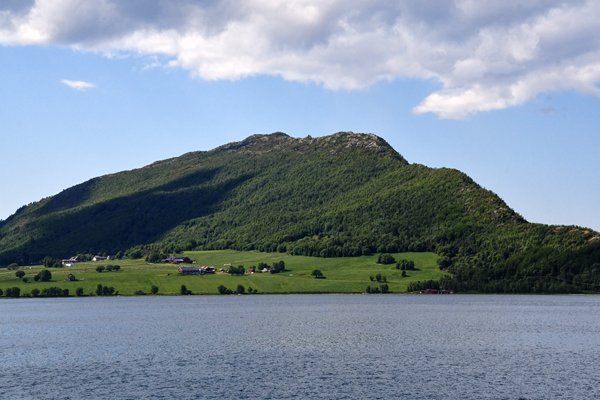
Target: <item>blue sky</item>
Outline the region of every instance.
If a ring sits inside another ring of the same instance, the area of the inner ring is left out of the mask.
[[[0,4],[0,149],[0,218],[6,218],[21,206],[96,176],[133,168],[190,151],[208,149],[258,133],[281,131],[297,137],[326,135],[340,130],[380,134],[410,162],[460,169],[497,194],[531,222],[588,226],[600,231],[600,215],[598,211],[600,158],[600,45],[592,32],[600,31],[600,8],[592,2],[534,1],[522,8],[491,1],[485,11],[472,1],[441,2],[436,9],[408,1],[394,6],[378,1],[325,2],[248,0],[243,8],[230,1],[197,2],[189,0],[116,3],[112,1],[40,0]]]

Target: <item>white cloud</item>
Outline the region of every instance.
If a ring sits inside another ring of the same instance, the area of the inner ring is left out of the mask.
[[[559,90],[573,90],[599,96],[600,65],[600,3],[596,0],[530,0],[525,2],[453,0],[391,2],[387,0],[247,0],[243,2],[228,0],[132,0],[125,2],[114,0],[30,0],[30,5],[13,1],[0,5],[0,44],[19,45],[61,45],[104,54],[127,53],[146,55],[150,60],[167,59],[167,66],[189,70],[193,76],[208,80],[225,79],[233,80],[255,75],[275,75],[291,81],[315,82],[331,89],[363,89],[377,82],[403,78],[427,79],[439,82],[440,89],[430,94],[413,109],[417,113],[434,113],[443,118],[464,118],[479,112],[501,109],[525,103],[541,93]]]
[[[67,86],[71,88],[79,91],[83,91],[97,87],[96,86],[96,85],[92,83],[84,81],[77,81],[64,79],[60,81]]]

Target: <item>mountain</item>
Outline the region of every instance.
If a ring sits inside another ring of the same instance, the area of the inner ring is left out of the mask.
[[[0,264],[37,262],[45,256],[64,257],[79,253],[118,252],[140,253],[157,252],[167,253],[193,249],[229,249],[272,251],[325,257],[408,251],[434,251],[441,255],[440,265],[454,274],[442,284],[461,290],[503,292],[594,291],[600,289],[600,234],[589,229],[528,223],[493,193],[482,188],[461,171],[444,168],[436,169],[409,163],[384,140],[376,135],[342,132],[319,138],[293,138],[283,133],[258,135],[208,151],[187,153],[179,157],[160,161],[142,168],[95,178],[20,209],[0,225]]]

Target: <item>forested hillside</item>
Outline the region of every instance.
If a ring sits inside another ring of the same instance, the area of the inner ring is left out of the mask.
[[[435,169],[409,163],[378,136],[342,132],[327,137],[294,139],[282,133],[258,135],[205,152],[196,152],[155,163],[143,168],[93,179],[21,209],[0,225],[0,264],[37,262],[45,256],[64,257],[79,253],[165,253],[196,249],[227,249],[275,251],[324,257],[353,256],[382,252],[435,251],[441,256],[440,266],[453,272],[454,278],[440,283],[453,289],[501,292],[600,291],[600,237],[597,232],[577,227],[558,227],[528,223],[494,194],[482,188],[461,172],[450,169]]]

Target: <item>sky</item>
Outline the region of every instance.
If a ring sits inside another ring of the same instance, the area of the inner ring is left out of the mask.
[[[9,217],[16,209],[96,176],[134,168],[191,151],[205,150],[258,133],[285,132],[294,137],[321,136],[341,131],[368,132],[383,137],[410,162],[459,169],[502,198],[530,222],[586,226],[600,231],[600,2],[537,0],[523,2],[460,0],[449,1],[325,0],[127,0],[2,0],[0,10],[0,219]]]

